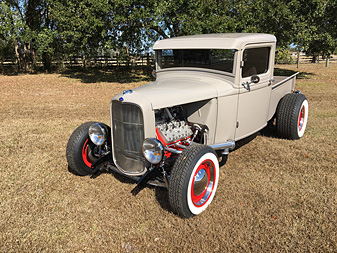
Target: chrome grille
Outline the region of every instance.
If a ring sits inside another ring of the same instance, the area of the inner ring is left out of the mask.
[[[139,174],[143,172],[145,168],[145,160],[142,153],[142,144],[144,137],[144,132],[143,117],[142,110],[137,106],[133,104],[126,103],[122,103],[117,101],[113,101],[111,110],[112,114],[112,123],[114,154],[115,162],[119,169],[126,173],[131,174]]]

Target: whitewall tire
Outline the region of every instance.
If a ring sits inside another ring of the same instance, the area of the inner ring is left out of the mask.
[[[204,145],[192,145],[181,153],[176,162],[171,173],[169,187],[169,198],[170,204],[174,212],[178,214],[182,217],[187,218],[197,215],[204,211],[212,201],[215,195],[219,179],[219,165],[217,156],[214,150],[208,146]]]

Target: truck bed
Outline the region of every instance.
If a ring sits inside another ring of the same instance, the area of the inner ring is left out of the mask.
[[[296,76],[300,73],[298,72],[296,72],[296,73],[290,76],[274,76],[274,81],[272,83],[272,89],[275,89],[280,86],[288,82],[294,82],[295,85]]]
[[[272,90],[270,103],[270,107],[268,117],[268,121],[272,118],[276,111],[277,106],[280,100],[285,94],[293,92],[296,80],[296,76],[300,73],[298,72],[288,77],[286,76],[274,76],[274,80],[272,83]]]

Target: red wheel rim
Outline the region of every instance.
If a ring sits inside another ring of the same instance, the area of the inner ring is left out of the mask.
[[[91,167],[91,166],[93,163],[89,160],[88,155],[88,148],[89,144],[88,143],[89,139],[87,139],[84,144],[82,150],[82,158],[85,164],[89,167]]]
[[[214,187],[216,176],[215,166],[213,162],[210,160],[204,160],[198,167],[193,176],[191,191],[191,195],[192,203],[197,207],[201,207],[205,204],[206,204],[208,200],[212,194]]]
[[[306,106],[302,105],[299,116],[298,121],[298,131],[301,131],[304,124],[305,116],[305,107]]]

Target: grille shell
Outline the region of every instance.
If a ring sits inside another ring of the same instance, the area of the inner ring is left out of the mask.
[[[142,143],[144,139],[144,122],[142,109],[138,105],[130,103],[124,103],[117,101],[112,101],[111,105],[112,127],[114,161],[118,169],[126,174],[133,175],[140,175],[144,173],[146,169],[145,166],[145,159],[142,152]]]

